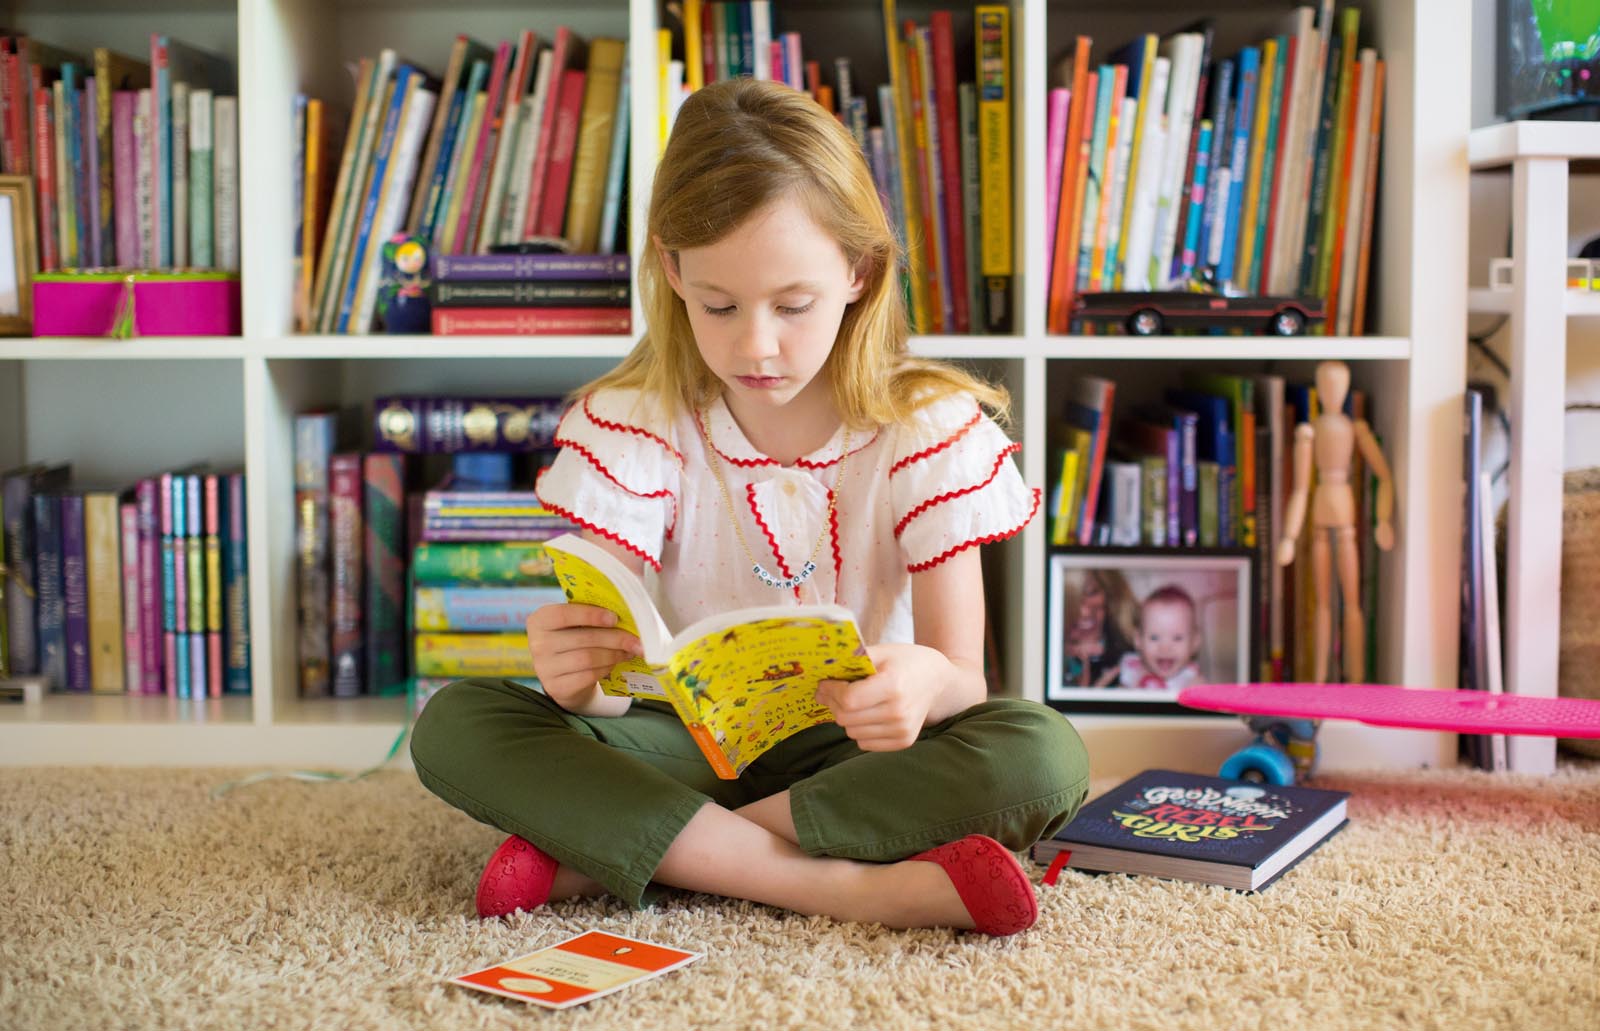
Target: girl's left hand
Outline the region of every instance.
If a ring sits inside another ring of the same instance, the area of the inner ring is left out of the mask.
[[[815,697],[834,711],[836,722],[863,751],[893,751],[907,748],[916,741],[952,669],[949,660],[936,649],[913,644],[877,644],[866,649],[878,672],[869,677],[852,682],[833,680],[820,682]]]

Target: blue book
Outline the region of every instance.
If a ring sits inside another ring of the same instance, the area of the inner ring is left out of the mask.
[[[1214,133],[1212,123],[1207,120],[1201,123],[1195,158],[1194,175],[1183,201],[1188,204],[1188,214],[1185,220],[1184,238],[1178,244],[1178,265],[1172,278],[1182,283],[1186,283],[1199,264],[1201,233],[1208,176],[1211,141]]]
[[[10,671],[11,675],[32,675],[40,672],[39,636],[37,622],[37,586],[35,498],[42,492],[65,486],[70,476],[70,465],[49,467],[35,464],[8,471],[0,482],[0,507],[3,511],[4,547],[9,579],[5,596]]]
[[[1204,200],[1201,235],[1197,248],[1197,266],[1215,270],[1219,261],[1221,234],[1217,227],[1220,211],[1225,212],[1227,195],[1231,188],[1228,179],[1232,147],[1233,117],[1232,94],[1236,63],[1230,58],[1219,62],[1213,84],[1211,120],[1213,124],[1207,186]]]
[[[1217,268],[1218,283],[1232,281],[1245,186],[1244,180],[1248,167],[1252,114],[1255,108],[1260,66],[1260,50],[1248,46],[1239,55],[1238,78],[1238,94],[1231,156],[1229,164],[1231,182],[1223,225],[1223,236]]]
[[[443,200],[454,153],[466,115],[467,106],[475,95],[482,90],[489,73],[490,65],[487,59],[476,59],[470,66],[465,86],[453,92],[443,128],[439,153],[428,184],[426,198],[419,222],[419,233],[431,242],[438,228],[435,224],[444,213]]]
[[[1155,876],[1212,884],[1243,891],[1261,891],[1345,825],[1348,793],[1300,786],[1261,785],[1168,770],[1146,770],[1086,804],[1060,832],[1033,847],[1034,861],[1052,865],[1059,854],[1068,855],[1059,864],[1081,870]]]
[[[379,139],[374,150],[366,196],[361,201],[360,215],[356,226],[343,296],[340,300],[335,333],[350,333],[350,319],[376,216],[408,86],[412,77],[423,73],[411,65],[401,64],[396,68],[393,90],[386,90],[390,102],[383,116]]]
[[[60,552],[66,659],[66,691],[87,693],[91,690],[88,597],[88,578],[83,494],[69,490],[59,495],[60,509]]]
[[[248,694],[251,689],[251,638],[249,620],[249,584],[246,485],[245,474],[236,472],[226,475],[221,501],[222,562],[224,599],[224,668],[223,685],[225,693]]]
[[[617,234],[620,217],[622,190],[627,168],[630,110],[630,63],[624,54],[609,159],[599,235],[599,252],[605,254],[617,253]],[[623,240],[623,250],[627,250],[627,241]]]
[[[186,478],[182,475],[172,475],[170,483],[171,524],[172,528],[171,541],[174,611],[176,693],[179,698],[191,698],[190,663],[191,654],[188,644],[188,572]]]
[[[62,560],[61,493],[41,492],[33,495],[36,591],[35,606],[39,664],[37,671],[47,679],[53,690],[64,690],[67,684],[67,649],[62,571]]]
[[[1341,32],[1333,31],[1329,39],[1329,47],[1313,154],[1313,175],[1307,207],[1301,269],[1300,292],[1308,295],[1314,292],[1321,241],[1321,227],[1331,185],[1338,172],[1331,168],[1337,104],[1337,82],[1343,58],[1343,38]]]

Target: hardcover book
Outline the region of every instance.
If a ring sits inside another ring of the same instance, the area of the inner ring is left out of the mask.
[[[1065,828],[1032,848],[1034,862],[1049,864],[1062,852],[1068,856],[1063,865],[1080,870],[1150,875],[1251,891],[1263,889],[1346,824],[1347,792],[1292,786],[1259,785],[1209,776],[1154,769],[1143,772],[1086,804]]]
[[[756,607],[709,616],[672,635],[653,604],[641,580],[606,551],[578,536],[566,535],[545,542],[568,602],[603,607],[617,614],[617,627],[640,637],[643,657],[618,665],[599,685],[605,693],[670,703],[720,778],[733,780],[758,756],[793,733],[833,719],[832,711],[816,701],[817,685],[824,680],[858,680],[876,672],[849,609],[834,605]]]
[[[470,451],[531,451],[552,446],[555,430],[567,404],[560,397],[462,397],[390,396],[374,400],[374,450],[419,454]]]

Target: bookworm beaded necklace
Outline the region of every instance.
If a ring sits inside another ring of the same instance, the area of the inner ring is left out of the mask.
[[[845,461],[849,454],[850,433],[847,426],[841,439],[841,451],[835,478],[835,489],[829,491],[827,508],[822,523],[822,527],[809,557],[798,572],[786,577],[779,577],[767,570],[755,556],[745,537],[723,475],[717,451],[711,440],[703,419],[697,419],[706,445],[712,471],[720,489],[723,501],[738,540],[746,556],[751,562],[752,573],[763,583],[770,587],[781,590],[791,590],[808,581],[817,568],[815,561],[832,524],[836,506],[837,488],[841,480]]]

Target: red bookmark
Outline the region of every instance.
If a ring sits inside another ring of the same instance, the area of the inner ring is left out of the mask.
[[[1056,885],[1061,871],[1069,861],[1072,854],[1068,849],[1057,853],[1051,862],[1043,879],[1044,884],[1050,886]]]

